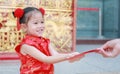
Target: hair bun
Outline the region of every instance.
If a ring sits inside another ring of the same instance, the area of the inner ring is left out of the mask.
[[[21,18],[23,16],[24,12],[24,10],[20,8],[17,8],[14,12],[14,16],[18,18]]]

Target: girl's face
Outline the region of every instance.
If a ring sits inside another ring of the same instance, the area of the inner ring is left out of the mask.
[[[27,34],[33,35],[36,36],[42,36],[45,26],[44,25],[44,20],[42,14],[39,12],[35,12],[35,14],[34,12],[28,21],[27,26]]]

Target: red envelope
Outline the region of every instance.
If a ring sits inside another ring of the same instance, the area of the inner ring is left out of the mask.
[[[91,49],[93,50],[89,50],[81,53],[70,58],[68,59],[79,58],[81,56],[86,55],[86,54],[95,52],[96,53],[100,51],[100,49]]]

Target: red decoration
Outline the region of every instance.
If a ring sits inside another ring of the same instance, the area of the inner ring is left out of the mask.
[[[14,16],[18,18],[21,18],[23,16],[24,12],[24,10],[20,8],[17,8],[14,12]]]
[[[4,18],[8,16],[8,12],[1,12],[2,16],[3,18],[4,16]]]
[[[17,8],[14,12],[14,16],[17,17],[17,30],[20,30],[20,26],[19,19],[23,16],[24,12],[24,10],[20,8]]]
[[[90,50],[89,50],[81,53],[70,58],[69,59],[79,58],[80,57],[89,53],[95,52],[96,53],[100,52],[100,49],[98,48]]]
[[[0,29],[2,27],[2,23],[0,23]]]
[[[3,20],[0,22],[5,23],[7,22],[7,20]]]
[[[39,9],[43,16],[45,14],[45,10],[43,8],[39,8]]]
[[[84,10],[89,11],[99,11],[99,8],[84,8],[78,7],[77,10],[83,10],[86,11]]]

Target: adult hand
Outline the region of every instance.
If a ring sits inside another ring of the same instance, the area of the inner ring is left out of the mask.
[[[107,41],[101,48],[100,54],[101,54],[105,57],[115,57],[119,55],[120,53],[120,39],[112,39],[114,40]]]

